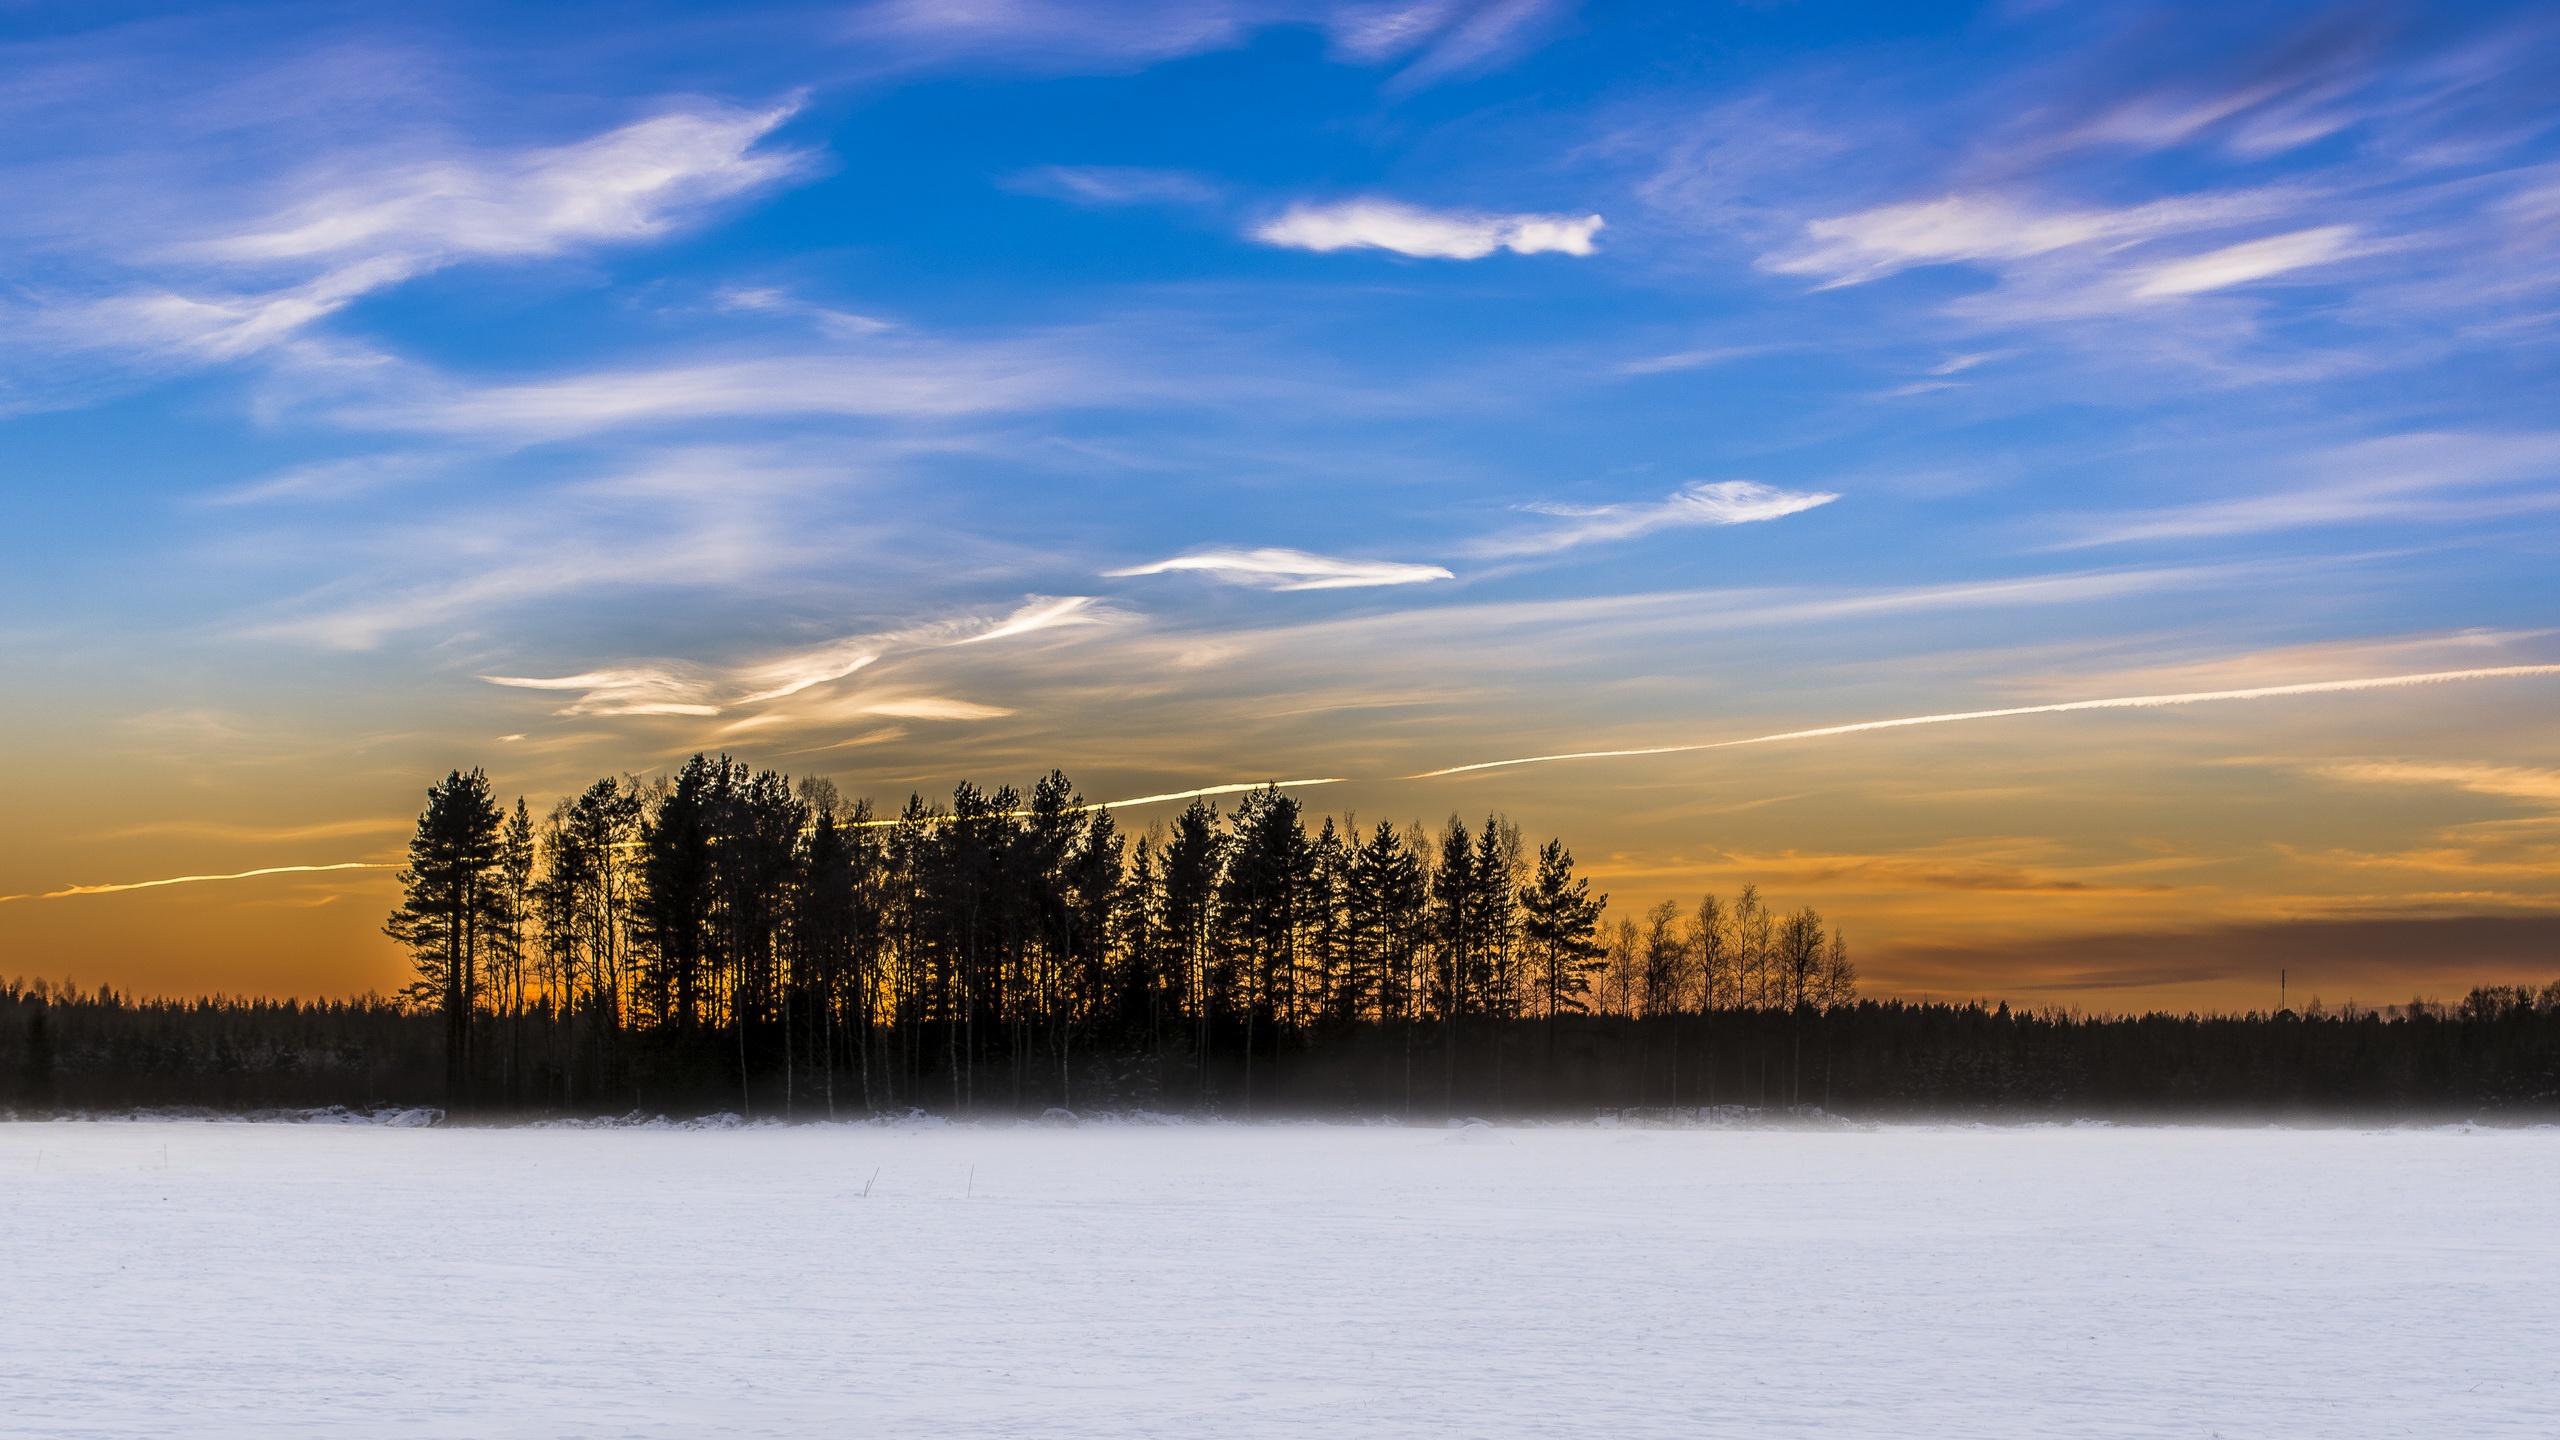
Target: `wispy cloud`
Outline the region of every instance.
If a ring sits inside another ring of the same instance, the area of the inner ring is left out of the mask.
[[[303,193],[262,218],[217,235],[167,244],[143,263],[188,274],[187,279],[127,289],[55,317],[54,329],[100,342],[171,349],[207,359],[229,359],[270,348],[356,300],[434,270],[471,260],[540,258],[586,247],[659,237],[713,204],[771,184],[804,167],[803,154],[755,147],[792,112],[788,107],[759,111],[709,108],[659,115],[568,146],[452,156],[383,168],[343,161],[290,182]],[[282,285],[243,288],[242,279],[298,275]]]
[[[765,286],[725,286],[713,295],[714,304],[723,311],[797,317],[809,320],[817,330],[833,339],[852,340],[877,335],[897,328],[892,322],[873,316],[849,312],[807,302],[781,288]]]
[[[1324,205],[1300,204],[1252,230],[1252,238],[1274,246],[1324,252],[1364,248],[1381,249],[1418,258],[1480,259],[1502,249],[1520,254],[1555,253],[1584,256],[1594,253],[1593,237],[1606,224],[1600,215],[1498,214],[1469,211],[1434,211],[1390,200],[1360,199]]]
[[[2560,769],[2486,763],[2459,763],[2380,760],[2326,762],[2307,767],[2314,774],[2349,782],[2438,786],[2502,797],[2560,803]]]
[[[1070,596],[1036,599],[1020,608],[991,628],[952,643],[971,644],[1007,638],[1054,628],[1102,624],[1118,617],[1098,604],[1093,597]]]
[[[558,677],[481,676],[490,684],[512,688],[580,693],[576,699],[553,713],[564,716],[690,715],[707,716],[720,714],[721,706],[709,702],[716,685],[709,677],[653,666],[599,670]]]
[[[1976,70],[1985,87],[1951,90],[1923,69],[1809,67],[1710,112],[1667,112],[1644,123],[1663,164],[1636,191],[1666,219],[1752,251],[1760,269],[1837,291],[1925,266],[1957,266],[1992,278],[1987,288],[1948,276],[1821,312],[1856,318],[1855,344],[1946,344],[1949,322],[1969,332],[2042,330],[2047,353],[2071,362],[2018,376],[2008,390],[2047,381],[2076,386],[2096,370],[2118,385],[2141,371],[2211,377],[2222,386],[2293,383],[2412,368],[2449,352],[2528,333],[2547,341],[2560,274],[2546,221],[2525,218],[2548,169],[2548,129],[2516,123],[2560,41],[2560,26],[2508,17],[2455,20],[2397,7],[2207,14],[2135,8],[2011,17],[2021,39],[2041,29],[2042,63]],[[2315,283],[2334,291],[2298,299],[2277,289]],[[1907,94],[1881,115],[1872,96]]]
[[[905,65],[998,60],[1032,71],[1074,71],[1094,68],[1117,69],[1238,46],[1260,25],[1297,18],[1291,6],[1244,0],[1204,0],[1200,3],[1170,3],[1164,0],[984,0],[956,4],[935,0],[878,0],[853,10],[847,29],[855,40],[883,48]]]
[[[1553,553],[1592,543],[1629,539],[1663,529],[1744,524],[1773,520],[1828,504],[1840,498],[1834,493],[1787,491],[1748,480],[1694,483],[1658,502],[1582,507],[1541,503],[1521,508],[1559,518],[1563,523],[1537,530],[1490,538],[1470,546],[1470,553],[1486,556],[1521,556]]]
[[[1103,572],[1110,578],[1145,576],[1172,573],[1200,573],[1228,583],[1282,591],[1304,591],[1403,585],[1455,578],[1450,570],[1434,565],[1341,558],[1282,548],[1214,549],[1185,554],[1148,564]]]
[[[868,700],[856,707],[856,713],[895,718],[970,721],[1000,718],[1016,713],[1012,709],[943,697],[920,697]]]
[[[559,438],[636,425],[661,425],[708,419],[823,415],[896,418],[945,418],[1093,402],[1129,393],[1127,384],[1089,356],[1078,362],[1037,345],[970,347],[907,343],[855,355],[821,354],[594,372],[509,384],[426,383],[427,393],[388,396],[341,405],[332,413],[345,423],[366,427],[525,439]]]
[[[2356,226],[2333,225],[2266,237],[2152,267],[2131,291],[2136,298],[2189,295],[2216,290],[2322,265],[2351,253]]]
[[[1347,4],[1337,0],[978,0],[961,4],[922,0],[877,0],[854,11],[850,29],[856,38],[891,55],[893,65],[997,62],[1039,72],[1125,69],[1244,45],[1256,32],[1273,27],[1319,27],[1330,36],[1335,60],[1363,66],[1401,64],[1387,86],[1398,91],[1491,71],[1527,53],[1573,0],[1408,0]]]
[[[1223,198],[1223,189],[1214,182],[1187,172],[1143,167],[1050,165],[1013,173],[1001,182],[1006,189],[1096,207],[1114,207],[1144,205],[1199,205],[1216,203]]]
[[[1712,347],[1675,352],[1623,362],[1616,366],[1617,374],[1648,375],[1702,368],[1767,353],[1774,347],[1760,345]]]
[[[2259,493],[2092,519],[2062,548],[2264,533],[2318,526],[2385,521],[2432,524],[2460,523],[2560,507],[2560,432],[2529,432],[2520,434],[2412,433],[2326,448],[2279,466],[2295,483]]]
[[[2108,254],[2159,237],[2232,226],[2280,214],[2299,198],[2264,190],[2172,199],[2110,210],[2054,209],[2002,194],[1956,194],[1931,200],[1897,203],[1806,223],[1801,244],[1762,256],[1761,267],[1777,273],[1817,277],[1825,288],[1868,283],[1917,266],[2022,260],[2087,246]]]
[[[475,257],[555,255],[574,245],[652,239],[701,206],[769,184],[800,168],[806,157],[787,151],[756,152],[753,147],[792,113],[784,107],[761,111],[711,109],[649,118],[576,144],[505,155],[454,158],[331,184],[247,229],[182,248],[194,254],[232,262],[324,260],[343,263],[388,261],[413,269]]]
[[[553,713],[562,716],[715,716],[786,699],[856,674],[896,652],[975,644],[1064,627],[1104,625],[1125,618],[1087,597],[1035,597],[1000,620],[947,620],[877,635],[848,638],[728,666],[704,666],[671,661],[653,661],[556,677],[482,675],[480,679],[500,687],[576,693],[576,698]],[[847,713],[923,719],[978,719],[1012,713],[1007,709],[940,697],[892,696],[860,700]]]
[[[1327,21],[1337,55],[1354,63],[1380,64],[1412,57],[1390,82],[1393,89],[1412,90],[1445,79],[1489,70],[1524,53],[1556,18],[1571,8],[1568,0],[1389,0],[1334,9]]]

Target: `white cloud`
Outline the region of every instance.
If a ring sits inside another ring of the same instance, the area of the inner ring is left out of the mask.
[[[1807,245],[1762,258],[1761,267],[1780,273],[1822,277],[1824,289],[1863,283],[1918,266],[1976,261],[2019,260],[2086,245],[2119,247],[2163,235],[2244,222],[2274,212],[2281,200],[2269,191],[2249,191],[2216,196],[2190,197],[2113,210],[2043,211],[2007,197],[1951,195],[1936,200],[1888,205],[1806,224]]]
[[[1060,627],[1104,624],[1123,617],[1086,597],[1033,597],[1001,621],[961,634],[962,625],[945,621],[885,634],[852,637],[723,668],[708,668],[670,661],[652,661],[558,677],[481,676],[488,683],[511,688],[580,692],[578,698],[553,713],[564,716],[715,715],[788,698],[865,670],[892,653],[964,645]],[[892,699],[832,704],[832,713],[884,715],[907,718],[986,718],[1012,712],[954,699]]]
[[[572,145],[507,154],[465,156],[383,168],[360,179],[305,179],[305,196],[230,233],[164,247],[155,258],[190,273],[186,280],[136,288],[65,311],[51,325],[69,343],[121,345],[222,361],[269,349],[360,298],[440,268],[474,259],[537,258],[592,244],[628,242],[658,237],[704,207],[787,176],[804,163],[800,154],[753,149],[791,110],[746,112],[723,108],[657,116]],[[243,274],[256,275],[269,288],[240,288]]]
[[[924,696],[870,701],[856,707],[857,713],[895,718],[955,720],[977,720],[999,718],[1015,713],[1008,708],[986,705],[945,697]]]
[[[702,678],[659,667],[632,667],[593,671],[562,677],[481,676],[486,682],[504,687],[551,691],[582,691],[580,697],[553,713],[564,716],[607,715],[717,715],[721,707],[706,702],[713,686]]]
[[[734,674],[737,682],[760,687],[737,697],[731,704],[752,704],[790,696],[813,686],[842,678],[875,663],[881,656],[876,641],[851,640],[787,656],[759,665],[743,667]]]
[[[998,639],[1054,628],[1105,623],[1119,617],[1113,612],[1098,607],[1093,597],[1070,596],[1066,597],[1035,597],[1001,622],[981,633],[968,636],[952,643],[969,644]]]
[[[1564,519],[1567,523],[1537,531],[1492,538],[1471,548],[1474,554],[1492,556],[1547,554],[1590,543],[1626,539],[1666,528],[1734,525],[1771,520],[1809,510],[1838,499],[1834,493],[1786,491],[1747,480],[1694,483],[1659,502],[1588,507],[1537,504],[1523,508]]]
[[[1331,557],[1291,549],[1261,548],[1252,550],[1214,549],[1104,573],[1113,578],[1184,572],[1202,573],[1225,582],[1284,591],[1300,591],[1401,585],[1455,578],[1452,572],[1440,566]]]
[[[799,166],[802,157],[788,152],[750,153],[753,146],[792,112],[785,108],[756,112],[720,110],[657,116],[575,144],[502,157],[434,161],[324,190],[249,229],[190,248],[221,260],[394,259],[419,267],[474,256],[537,256],[557,254],[575,244],[646,239],[665,233],[684,212],[779,179]]]
[[[1402,90],[1457,75],[1481,73],[1525,52],[1571,0],[1399,0],[1347,4],[1340,0],[876,0],[853,11],[851,30],[896,65],[996,58],[1033,70],[1123,69],[1180,56],[1237,47],[1264,28],[1319,26],[1330,34],[1336,59],[1369,66],[1413,57],[1388,84]]]
[[[2334,224],[2245,242],[2153,268],[2133,292],[2137,297],[2178,296],[2214,290],[2325,263],[2349,254],[2357,227]]]
[[[829,308],[806,302],[779,288],[727,286],[714,293],[712,302],[721,310],[736,313],[757,313],[807,318],[822,333],[833,339],[855,340],[897,329],[892,322],[866,315]]]
[[[1271,245],[1323,252],[1370,247],[1422,258],[1478,259],[1504,248],[1523,255],[1548,252],[1585,256],[1593,253],[1592,237],[1606,224],[1600,215],[1498,214],[1458,211],[1434,211],[1386,200],[1356,200],[1327,205],[1299,205],[1254,230],[1251,237]]]
[[[1334,8],[1326,22],[1337,57],[1354,63],[1377,64],[1415,56],[1389,83],[1389,90],[1409,90],[1445,78],[1488,70],[1526,51],[1550,19],[1567,7],[1558,0],[1389,0]]]
[[[1393,3],[1350,6],[1335,13],[1328,28],[1336,53],[1342,58],[1358,63],[1374,64],[1400,57],[1423,45],[1440,33],[1461,8],[1456,0],[1421,0],[1417,3]]]

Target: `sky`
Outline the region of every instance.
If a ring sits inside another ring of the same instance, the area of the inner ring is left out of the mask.
[[[708,748],[879,801],[1066,771],[1094,801],[1286,779],[1311,811],[1399,821],[1501,812],[1568,845],[1620,915],[1745,884],[1839,924],[1872,992],[2112,1009],[2271,1006],[2278,992],[2381,1003],[2560,973],[2560,83],[2560,15],[2537,5],[1579,4],[1556,0],[611,5],[0,6],[0,740],[0,972],[161,993],[353,994],[404,978],[380,925],[426,784],[471,765],[539,810],[603,773],[659,773]]]

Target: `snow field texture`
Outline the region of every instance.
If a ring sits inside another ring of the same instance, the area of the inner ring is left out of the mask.
[[[489,1129],[276,1125],[0,1124],[6,1303],[0,1307],[0,1433],[35,1436],[1853,1436],[2550,1436],[2560,1429],[2560,1130],[1894,1129],[1818,1131],[1330,1127]]]

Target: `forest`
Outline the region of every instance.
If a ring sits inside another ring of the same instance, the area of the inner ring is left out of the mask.
[[[1205,796],[1134,839],[1054,770],[1027,792],[959,785],[946,806],[913,795],[894,817],[807,780],[700,754],[661,780],[606,777],[537,817],[522,798],[504,806],[481,771],[456,771],[428,790],[386,931],[414,957],[416,980],[400,995],[321,1004],[246,999],[150,1000],[14,980],[0,987],[0,1079],[17,1107],[435,1105],[458,1117],[730,1112],[792,1119],[1110,1111],[1427,1118],[1648,1111],[2113,1113],[2197,1109],[2529,1109],[2560,1101],[2560,990],[2476,989],[2460,1003],[2296,1015],[2098,1017],[1860,999],[1844,939],[1810,907],[1781,912],[1753,888],[1612,920],[1560,839],[1531,848],[1501,815],[1427,829],[1310,814],[1276,786],[1248,791],[1225,814]]]
[[[915,796],[891,819],[831,787],[699,754],[660,784],[606,777],[536,820],[523,801],[502,808],[480,771],[456,772],[429,792],[389,929],[416,957],[410,1000],[442,1017],[451,1102],[570,1106],[652,1082],[734,1093],[740,1111],[1050,1108],[1125,1100],[1254,1114],[1320,1042],[1362,1032],[1392,1037],[1395,1056],[1360,1103],[1439,1106],[1513,1078],[1524,1024],[1547,1026],[1601,1003],[1659,1013],[1688,1004],[1784,1009],[1842,1003],[1855,989],[1844,945],[1809,908],[1777,916],[1750,890],[1727,905],[1604,929],[1604,908],[1559,840],[1531,852],[1500,815],[1440,831],[1309,815],[1278,787],[1251,790],[1225,815],[1204,796],[1134,841],[1054,770],[1026,793],[960,784],[945,807]]]

